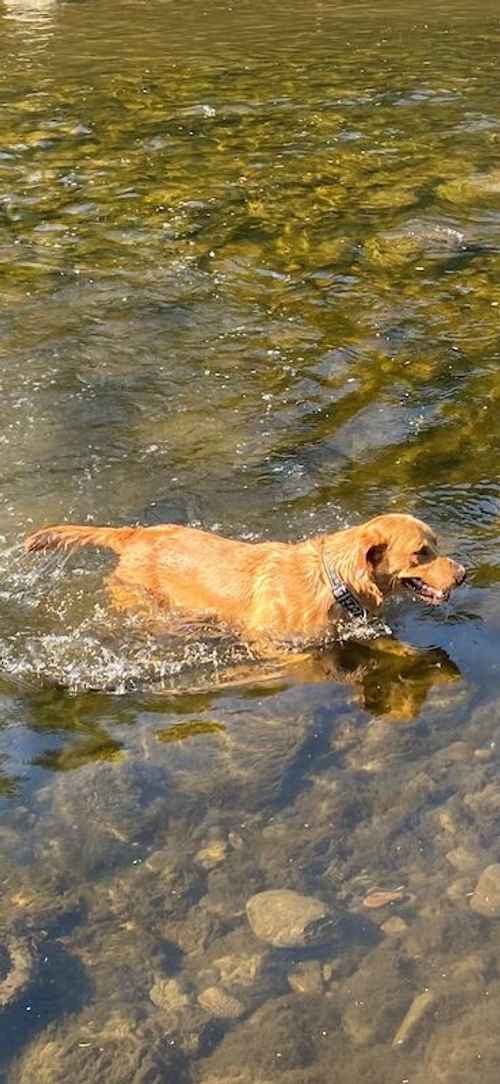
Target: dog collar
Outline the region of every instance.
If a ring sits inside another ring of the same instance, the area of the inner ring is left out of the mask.
[[[369,615],[336,571],[323,556],[324,569],[328,579],[335,602],[342,607],[351,618],[361,623],[365,627],[369,626],[372,633],[378,636],[393,636],[392,629],[382,621],[377,619],[369,624]]]
[[[349,589],[338,573],[331,567],[325,558],[323,560],[324,568],[335,600],[352,618],[362,619],[366,621],[368,617],[367,612],[361,605],[354,595]]]

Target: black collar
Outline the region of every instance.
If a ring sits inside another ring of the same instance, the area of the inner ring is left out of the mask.
[[[328,562],[323,554],[323,566],[330,585],[335,602],[343,608],[350,617],[359,622],[365,627],[365,636],[369,628],[372,635],[393,636],[392,630],[382,621],[378,619],[370,621],[367,610],[363,608],[361,604],[336,571]],[[357,632],[361,631],[359,624]]]
[[[324,567],[332,592],[335,602],[345,609],[349,616],[367,621],[368,616],[367,611],[363,608],[358,600],[350,590],[335,569],[332,568],[324,556],[323,561]]]

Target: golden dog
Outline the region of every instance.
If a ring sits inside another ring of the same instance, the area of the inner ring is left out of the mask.
[[[178,525],[120,528],[66,525],[43,528],[26,539],[26,549],[31,552],[85,545],[110,548],[120,559],[107,584],[115,605],[122,609],[135,609],[139,599],[148,599],[157,612],[174,615],[180,613],[196,621],[219,621],[247,642],[266,652],[274,645],[294,647],[324,643],[335,638],[335,630],[347,615],[332,593],[332,572],[367,613],[375,613],[387,597],[403,590],[431,604],[441,603],[465,577],[464,567],[448,557],[438,556],[436,536],[426,524],[410,515],[386,513],[354,527],[292,543],[271,542],[253,543],[227,539],[209,532]]]

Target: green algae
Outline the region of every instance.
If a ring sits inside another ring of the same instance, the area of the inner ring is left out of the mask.
[[[37,966],[0,1020],[5,1080],[196,1084],[348,1084],[398,1084],[405,1079],[468,1083],[482,1051],[482,1084],[498,1080],[498,929],[469,907],[481,869],[498,862],[498,568],[500,387],[498,367],[499,270],[497,65],[499,12],[486,0],[473,12],[461,3],[325,9],[324,5],[148,5],[36,4],[6,0],[0,16],[2,127],[0,150],[0,407],[2,580],[0,776],[2,872],[0,944],[29,944]],[[186,522],[245,538],[293,538],[355,522],[386,508],[423,514],[470,566],[469,586],[445,611],[395,605],[387,617],[398,635],[372,644],[345,644],[284,669],[238,668],[228,646],[155,640],[111,617],[100,589],[109,564],[86,555],[37,570],[9,548],[37,525],[51,521]],[[276,887],[318,897],[339,913],[338,943],[289,955],[258,946],[244,916],[249,896]],[[437,1002],[401,1051],[392,1046],[409,1009],[428,986]],[[401,888],[401,899],[388,912],[362,909],[369,891]],[[216,1016],[218,1005],[238,1002],[241,1021]],[[308,967],[316,979],[308,988],[295,981]],[[177,1007],[157,991],[179,991]]]

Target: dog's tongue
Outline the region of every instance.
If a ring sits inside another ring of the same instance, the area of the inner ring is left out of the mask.
[[[421,580],[417,578],[409,578],[407,581],[408,586],[414,591],[417,596],[432,603],[437,604],[443,601],[447,598],[447,592],[440,589],[434,588],[425,583]]]
[[[422,595],[427,598],[431,601],[439,602],[445,599],[446,595],[444,591],[430,587],[423,583],[419,590]]]

